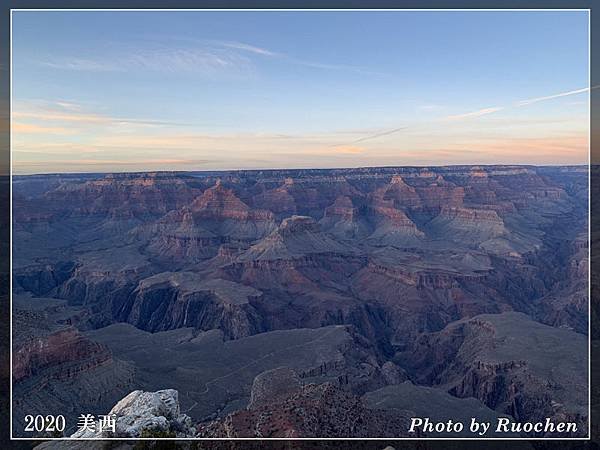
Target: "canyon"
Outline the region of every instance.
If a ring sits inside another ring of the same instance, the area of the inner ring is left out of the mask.
[[[424,397],[436,405],[435,421],[469,417],[536,422],[546,418],[578,423],[578,437],[587,435],[589,289],[588,168],[581,166],[447,166],[233,171],[31,175],[13,177],[13,344],[14,434],[23,436],[22,417],[34,410],[40,414],[64,414],[73,427],[80,413],[104,414],[131,391],[178,391],[178,403],[199,437],[404,437],[412,413],[423,414]]]

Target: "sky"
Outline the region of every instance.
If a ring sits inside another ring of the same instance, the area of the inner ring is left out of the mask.
[[[114,12],[15,11],[12,18],[12,160],[14,174],[61,172],[117,172],[126,171],[357,167],[361,166],[481,164],[585,164],[588,160],[589,128],[588,13],[584,11],[293,11],[178,11]]]

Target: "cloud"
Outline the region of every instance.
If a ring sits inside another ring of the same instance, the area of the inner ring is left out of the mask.
[[[208,76],[228,74],[236,76],[253,76],[256,70],[255,62],[250,56],[268,57],[285,63],[318,69],[353,72],[366,75],[384,75],[368,68],[358,66],[300,59],[286,54],[243,42],[222,40],[204,40],[169,36],[160,41],[144,39],[127,49],[116,46],[117,50],[111,51],[107,55],[90,58],[78,55],[62,58],[51,56],[39,62],[43,66],[61,70],[100,72],[123,72],[135,70],[176,73],[196,73]]]
[[[138,139],[132,136],[125,139],[109,136],[89,143],[89,148],[95,150],[97,154],[61,153],[44,152],[33,155],[20,145],[15,146],[13,154],[15,173],[25,173],[87,171],[99,172],[161,170],[186,170],[203,169],[220,170],[282,168],[378,166],[387,165],[491,164],[578,164],[587,162],[588,139],[585,133],[550,136],[544,134],[509,138],[495,136],[465,137],[460,139],[443,137],[433,140],[426,134],[422,139],[382,144],[367,148],[351,145],[328,148],[325,140],[319,141],[314,137],[294,139],[284,146],[273,136],[243,134],[215,136],[190,135],[186,136],[142,136]],[[211,160],[209,155],[218,155],[218,159]]]
[[[236,41],[216,40],[201,40],[192,38],[178,37],[172,37],[169,39],[181,41],[191,42],[197,45],[204,45],[209,44],[213,46],[239,50],[262,56],[278,59],[281,61],[296,65],[326,70],[347,71],[355,72],[363,74],[384,75],[380,72],[376,72],[364,67],[351,65],[322,62],[300,59],[288,54],[245,43]]]
[[[340,146],[336,146],[335,149],[335,153],[344,154],[360,154],[364,152],[366,148],[362,147],[349,145],[344,145]]]
[[[235,133],[217,134],[168,132],[163,134],[153,133],[123,135],[107,134],[101,135],[89,143],[97,148],[116,149],[138,149],[162,151],[168,150],[179,151],[203,151],[210,152],[219,151],[243,154],[250,152],[271,152],[275,150],[284,152],[299,148],[305,149],[317,147],[326,147],[336,136],[327,134],[321,135],[309,135],[285,136],[275,133]],[[347,151],[356,151],[359,147],[355,146]],[[285,145],[282,145],[282,140],[285,140]]]
[[[389,135],[394,134],[403,130],[407,129],[409,127],[403,126],[405,127],[400,127],[376,133],[366,136],[362,137],[351,142],[353,144],[362,142],[370,140]]]
[[[506,138],[476,139],[462,141],[446,147],[446,150],[455,152],[460,159],[460,153],[470,154],[468,157],[490,162],[503,163],[536,164],[552,163],[557,164],[586,164],[589,146],[589,140],[586,133],[554,136],[541,136]]]
[[[103,72],[109,72],[122,70],[124,69],[118,67],[114,62],[98,60],[93,60],[75,57],[67,60],[52,60],[54,61],[46,60],[40,61],[41,65],[50,68],[64,70],[82,71]]]
[[[498,106],[496,107],[489,107],[465,113],[464,113],[447,116],[440,120],[447,121],[456,121],[475,118],[489,115],[510,108],[510,106]],[[583,88],[552,95],[524,100],[515,103],[514,106],[519,107],[527,106],[534,103],[577,94],[585,92],[589,90],[588,88]],[[412,126],[404,126],[385,131],[372,134],[360,138],[350,142],[350,144],[362,142],[393,134],[406,129],[412,128]],[[348,143],[334,144],[333,147],[338,146],[347,145]],[[600,87],[599,85],[591,87],[594,89]]]
[[[78,104],[73,102],[63,101],[57,101],[55,102],[54,102],[56,106],[65,110],[74,111],[81,111],[82,107],[82,106]]]
[[[274,51],[264,48],[244,43],[232,41],[208,41],[223,47],[235,49],[244,51],[259,55],[278,59],[282,61],[297,65],[319,69],[341,71],[349,71],[364,74],[371,74],[382,75],[382,73],[373,71],[367,68],[358,66],[341,64],[336,64],[300,59],[284,53]]]
[[[94,114],[67,114],[59,112],[29,111],[15,111],[11,114],[13,118],[20,118],[33,119],[47,121],[76,122],[103,123],[112,122],[111,118]]]
[[[102,151],[102,149],[95,148],[86,143],[68,142],[20,142],[16,140],[13,143],[13,147],[15,151],[21,154],[37,154],[42,156],[55,155],[72,155],[90,153],[98,153]]]
[[[259,47],[239,42],[232,41],[214,41],[225,47],[241,50],[260,55],[273,57],[276,56],[281,56],[280,54],[271,51],[264,48]]]
[[[517,102],[516,105],[517,107],[525,106],[543,101],[550,100],[557,98],[574,95],[582,93],[589,91],[589,88],[584,88],[560,93],[546,96],[528,99]]]
[[[13,170],[15,174],[48,173],[87,172],[85,171],[100,172],[131,171],[160,170],[189,170],[190,167],[196,167],[200,168],[208,164],[219,164],[218,160],[196,159],[170,158],[141,159],[134,161],[108,158],[104,159],[84,158],[79,159],[65,158],[48,161],[28,161],[18,160],[13,163]]]
[[[125,166],[150,167],[150,161],[157,165],[159,160],[165,160],[165,166],[173,167],[177,166],[181,170],[189,170],[192,165],[185,166],[184,160],[195,161],[210,155],[219,155],[219,161],[214,163],[210,168],[245,168],[248,164],[268,168],[282,160],[293,164],[299,154],[306,158],[317,158],[334,160],[364,155],[366,148],[355,145],[349,145],[332,148],[329,143],[336,138],[336,134],[322,134],[285,137],[285,145],[282,145],[282,138],[279,134],[256,133],[235,133],[210,135],[198,133],[187,133],[168,132],[163,134],[134,133],[126,135],[119,135],[112,133],[103,133],[86,136],[84,141],[56,143],[56,140],[46,139],[42,142],[21,140],[13,142],[14,160],[22,171],[38,172],[37,168],[25,167],[31,161],[45,161],[52,167],[57,167],[58,159],[80,161],[82,165],[88,162],[96,171],[96,164],[91,161],[114,161],[114,167]],[[51,147],[45,143],[49,141],[53,143]]]
[[[252,62],[248,56],[232,47],[228,48],[221,46],[172,47],[161,45],[135,47],[120,49],[103,56],[99,56],[93,59],[80,57],[76,55],[66,58],[53,57],[40,61],[41,65],[56,69],[78,71],[105,72],[123,72],[139,70],[146,71],[176,73],[195,73],[210,76],[226,74],[237,75],[250,75],[255,71]],[[258,52],[259,48],[249,46],[243,50]]]
[[[57,101],[53,102],[49,101],[40,102],[28,105],[24,104],[17,107],[12,113],[12,118],[27,119],[32,120],[78,124],[130,125],[157,126],[185,126],[190,125],[185,123],[138,118],[129,118],[109,116],[88,111],[83,106],[73,102]]]
[[[18,134],[60,134],[64,135],[73,134],[73,130],[68,129],[63,127],[49,127],[26,123],[16,122],[12,122],[12,132]]]
[[[470,112],[454,115],[447,116],[445,119],[448,120],[458,120],[465,119],[482,116],[494,113],[500,111],[504,109],[503,107],[488,107],[490,108],[485,108]]]
[[[299,59],[291,57],[284,57],[287,61],[293,64],[313,68],[327,70],[339,71],[354,72],[360,74],[367,75],[371,75],[382,76],[386,74],[363,67],[351,65],[339,64],[316,62],[308,60]]]
[[[250,60],[237,52],[207,48],[163,48],[159,49],[143,50],[132,54],[122,62],[126,68],[140,68],[145,70],[164,71],[173,73],[186,72],[192,72],[212,75],[228,71],[236,73],[246,72],[252,69]]]

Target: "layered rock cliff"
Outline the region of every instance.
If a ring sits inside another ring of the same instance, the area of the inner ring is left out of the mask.
[[[532,320],[522,326],[539,334],[540,342],[554,342],[555,336],[547,329],[570,333],[567,338],[578,343],[588,330],[587,173],[583,167],[454,166],[170,173],[82,174],[14,178],[13,208],[13,294],[29,298],[22,307],[37,320],[24,321],[16,368],[25,403],[32,407],[45,401],[53,407],[65,407],[54,393],[62,391],[67,402],[79,397],[95,408],[108,410],[116,400],[107,388],[113,379],[120,397],[136,388],[156,392],[173,379],[187,414],[199,421],[215,420],[206,433],[224,433],[224,419],[230,416],[236,433],[249,432],[244,423],[260,423],[255,409],[245,410],[254,376],[282,365],[293,369],[301,381],[301,391],[287,392],[279,405],[290,433],[318,434],[325,429],[299,421],[289,405],[302,405],[317,414],[334,399],[360,412],[353,420],[363,416],[355,397],[410,379],[456,397],[474,396],[497,412],[523,420],[545,415],[583,420],[581,380],[574,376],[570,384],[545,370],[523,352],[510,353],[505,342],[535,342],[534,337],[501,321],[519,312]],[[31,388],[44,376],[64,373],[38,390]],[[555,346],[584,360],[587,353],[578,344],[569,350]],[[60,308],[37,315],[48,301],[62,302]],[[281,345],[295,348],[292,360],[283,358]],[[540,349],[543,359],[564,358]],[[96,384],[84,385],[82,379],[92,373]],[[561,391],[573,393],[571,402],[557,394]],[[260,433],[284,433],[261,426]],[[206,362],[216,374],[198,368]],[[338,423],[333,430],[350,432]],[[69,351],[57,351],[56,342]],[[368,428],[355,428],[358,436]]]

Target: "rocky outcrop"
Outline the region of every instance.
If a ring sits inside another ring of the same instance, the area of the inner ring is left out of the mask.
[[[247,437],[270,438],[279,437],[296,438],[315,437],[399,437],[406,436],[409,422],[408,414],[397,411],[390,411],[367,409],[359,398],[329,383],[319,384],[301,384],[299,378],[290,369],[278,369],[273,371],[259,375],[252,386],[252,401],[246,410],[238,411],[218,420],[199,424],[197,434],[201,437],[216,438]]]
[[[474,397],[498,412],[508,414],[521,421],[542,421],[549,417],[558,421],[568,418],[577,423],[580,435],[585,435],[587,415],[585,400],[587,396],[587,378],[586,361],[576,355],[582,355],[587,345],[585,336],[567,330],[554,328],[534,322],[523,314],[511,312],[491,315],[483,315],[453,323],[438,333],[426,334],[419,338],[411,350],[398,355],[398,361],[419,383],[444,387],[452,395],[463,398]]]
[[[395,252],[385,251],[369,259],[367,264],[351,276],[355,294],[365,302],[378,305],[385,314],[384,323],[390,324],[391,340],[401,345],[408,343],[423,332],[437,331],[459,318],[468,317],[486,312],[494,313],[512,309],[515,298],[500,296],[495,288],[496,283],[489,280],[491,274],[485,260],[477,257],[456,258],[457,267],[453,270],[449,255],[444,268],[436,264],[429,265],[426,258],[412,258],[403,261]]]
[[[445,423],[449,422],[468,424],[474,418],[479,421],[495,424],[500,417],[510,418],[510,416],[502,415],[487,407],[474,398],[458,398],[449,394],[442,389],[415,385],[409,381],[388,386],[365,394],[362,398],[363,402],[369,407],[378,409],[407,410],[415,411],[413,417],[428,417],[432,423],[440,422]],[[425,437],[474,437],[475,435],[466,427],[459,432],[446,430],[440,431],[425,431]],[[495,432],[493,424],[486,436],[500,438],[519,438],[519,433]]]
[[[352,255],[356,253],[354,249],[333,239],[321,231],[319,225],[313,218],[306,216],[293,216],[283,220],[278,228],[268,236],[251,247],[238,260],[243,261],[286,260],[300,258],[313,254],[345,254]]]
[[[374,206],[371,211],[375,219],[376,226],[372,234],[368,236],[369,242],[376,246],[391,246],[399,248],[412,247],[418,247],[422,238],[425,236],[423,232],[417,228],[416,224],[402,211],[384,206]]]
[[[252,305],[263,294],[256,289],[221,279],[206,279],[192,272],[165,272],[142,280],[123,306],[122,319],[142,329],[154,332],[186,327],[192,327],[203,330],[220,328],[226,337],[234,339],[264,331],[261,318]]]
[[[215,256],[216,248],[224,239],[203,228],[199,220],[197,220],[189,207],[185,207],[170,212],[154,222],[140,225],[134,229],[130,233],[134,239],[144,242],[145,250],[160,259],[176,264],[182,261],[189,261],[194,262]]]
[[[90,371],[94,368],[110,362],[112,356],[105,347],[84,337],[73,326],[50,333],[46,336],[35,338],[22,343],[14,349],[13,358],[13,381],[17,383],[31,377],[44,374],[43,378],[67,379],[82,371]]]
[[[294,197],[288,192],[288,188],[293,185],[293,180],[289,178],[285,180],[283,185],[277,188],[266,191],[256,195],[253,199],[253,203],[276,214],[283,214],[287,215],[296,214],[297,208]]]
[[[75,263],[68,261],[62,261],[52,264],[46,264],[42,265],[38,264],[22,267],[13,270],[13,278],[15,291],[21,290],[30,292],[37,296],[44,296],[63,284],[71,275],[75,267]]]
[[[433,183],[418,189],[418,192],[422,202],[423,208],[437,210],[443,207],[459,207],[463,205],[464,193],[464,188],[456,186],[447,182],[439,175]]]
[[[218,180],[215,185],[205,191],[191,203],[190,209],[195,217],[202,222],[207,229],[218,235],[224,235],[239,239],[256,239],[262,237],[274,228],[274,216],[272,212],[266,210],[252,209],[237,197],[232,189],[228,189]]]
[[[437,270],[416,270],[412,267],[403,265],[390,266],[375,259],[370,261],[364,271],[368,273],[378,274],[394,280],[406,286],[413,286],[418,289],[448,289],[460,287],[461,282],[480,282],[484,281],[485,274],[463,274],[451,271]]]
[[[408,208],[420,208],[423,204],[419,195],[414,187],[408,185],[400,175],[394,175],[388,185],[375,192],[375,196],[378,196],[384,200],[393,200],[397,207]]]
[[[301,386],[301,379],[295,371],[287,367],[282,367],[264,372],[256,376],[253,382],[251,390],[250,399],[247,409],[251,410],[266,406],[273,402],[284,401],[285,398],[298,392]]]
[[[109,174],[103,178],[77,183],[64,182],[54,189],[44,194],[46,200],[56,207],[71,215],[88,216],[110,216],[114,218],[124,218],[156,216],[190,203],[199,191],[189,186],[184,176],[167,173],[147,173],[143,174]]]
[[[152,264],[139,251],[134,245],[120,248],[119,258],[114,258],[114,250],[111,248],[88,252],[80,256],[75,263],[75,267],[70,273],[69,278],[56,288],[56,297],[68,300],[71,305],[87,305],[93,312],[91,326],[102,326],[120,317],[122,311],[140,279],[151,275],[153,271]]]
[[[250,208],[238,198],[232,190],[225,187],[219,179],[214,186],[204,191],[201,196],[197,197],[190,206],[191,210],[197,213],[201,213],[204,217],[213,217],[219,219],[236,219],[243,220],[247,219],[250,213]]]
[[[251,399],[251,390],[254,378],[266,371],[286,367],[293,369],[304,384],[328,381],[340,389],[357,394],[380,388],[398,380],[399,373],[388,366],[384,367],[384,357],[372,342],[358,334],[351,326],[337,326],[269,331],[234,340],[226,340],[218,330],[203,332],[189,328],[153,333],[145,332],[130,325],[121,323],[89,332],[90,338],[109,347],[116,356],[133,363],[137,369],[136,388],[150,391],[166,385],[179,390],[183,410],[195,420],[210,420],[246,406]]]
[[[281,215],[285,211],[288,216],[292,214],[307,215],[318,217],[322,216],[322,211],[338,197],[343,196],[356,197],[362,195],[343,175],[314,177],[304,175],[302,170],[281,178],[261,177],[259,183],[263,184],[274,183],[278,186],[274,189],[268,190],[262,195],[255,197],[254,207],[264,207]]]
[[[118,402],[106,415],[115,417],[115,431],[109,430],[104,431],[81,430],[71,435],[72,438],[83,439],[112,437],[135,438],[159,435],[183,438],[194,437],[196,431],[189,416],[181,413],[177,390],[167,389],[154,392],[134,391]]]
[[[365,216],[358,207],[355,207],[352,198],[345,196],[341,196],[336,199],[334,203],[325,209],[323,218],[319,222],[323,229],[337,238],[343,240],[349,240],[362,239],[369,235],[372,230]]]
[[[574,241],[566,244],[561,250],[564,254],[560,259],[566,262],[566,267],[562,266],[559,272],[559,281],[556,288],[536,302],[538,306],[536,317],[542,322],[553,326],[569,328],[579,333],[588,334],[589,319],[587,315],[587,309],[589,305],[589,245],[587,235],[579,235]]]
[[[33,310],[24,309],[25,304],[19,298],[16,303],[19,307],[12,313],[15,328],[13,343],[13,408],[15,416],[13,423],[13,433],[18,436],[23,435],[25,416],[33,411],[43,415],[60,413],[65,417],[68,424],[76,424],[79,409],[95,413],[98,408],[107,407],[123,395],[125,390],[130,389],[134,370],[132,366],[115,358],[107,346],[87,337],[72,326],[67,326],[56,321],[70,320],[70,312],[65,305],[60,306],[49,299],[30,299],[30,304],[41,303]]]
[[[479,209],[459,207],[451,207],[443,206],[440,210],[440,212],[429,224],[430,229],[439,236],[446,236],[450,239],[462,242],[470,243],[475,246],[482,242],[499,237],[507,233],[503,220],[499,217],[497,212],[491,209]]]

